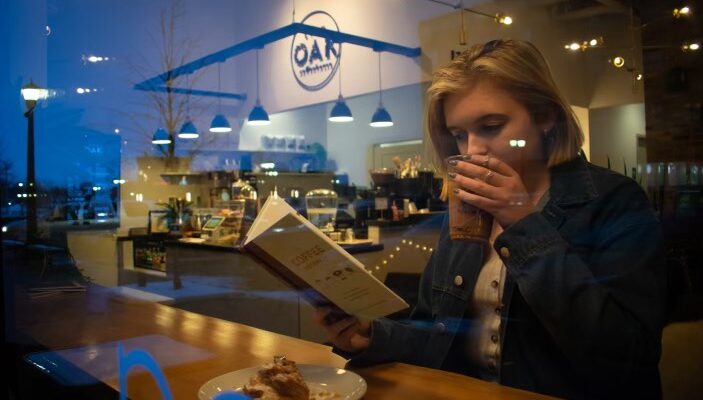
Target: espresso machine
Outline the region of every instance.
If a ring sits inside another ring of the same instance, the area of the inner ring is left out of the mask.
[[[397,177],[395,171],[386,168],[373,170],[370,171],[373,188],[368,199],[369,203],[367,213],[371,219],[377,219],[381,220],[392,219],[392,201],[395,200],[395,193]]]

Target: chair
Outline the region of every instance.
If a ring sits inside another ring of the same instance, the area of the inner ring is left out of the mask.
[[[695,398],[697,393],[703,393],[703,347],[703,343],[700,339],[703,335],[703,319],[698,321],[678,322],[667,325],[663,332],[662,343],[662,356],[659,364],[662,382],[663,400],[681,400]]]

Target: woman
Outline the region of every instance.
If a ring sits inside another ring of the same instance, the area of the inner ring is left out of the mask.
[[[459,153],[465,155],[464,160],[449,166],[448,179],[453,181],[457,197],[492,214],[495,222],[488,246],[449,240],[447,224],[442,227],[439,243],[423,274],[418,302],[409,321],[398,322],[383,319],[369,322],[348,318],[326,326],[323,321],[329,309],[317,312],[338,352],[356,364],[397,361],[454,371],[524,389],[566,398],[661,397],[658,368],[664,308],[664,266],[661,256],[661,228],[641,188],[628,178],[588,163],[579,153],[584,138],[570,108],[555,86],[544,58],[531,43],[514,40],[499,40],[473,47],[436,72],[429,92],[428,129],[436,153],[441,159]]]

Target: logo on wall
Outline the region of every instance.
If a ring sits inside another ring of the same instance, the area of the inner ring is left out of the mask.
[[[296,34],[293,38],[291,49],[291,66],[295,77],[300,86],[309,91],[316,91],[326,86],[332,78],[337,70],[341,57],[341,43],[336,43],[329,39],[302,34]],[[339,27],[331,15],[323,11],[314,11],[306,16],[301,23],[339,32]]]

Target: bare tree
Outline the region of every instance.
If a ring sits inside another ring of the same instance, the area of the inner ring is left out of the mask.
[[[6,159],[5,152],[5,146],[1,136],[0,139],[0,203],[4,207],[8,199],[8,193],[11,187],[13,178],[11,172],[13,166],[12,162]]]
[[[169,77],[162,83],[166,91],[144,91],[146,98],[141,111],[127,113],[138,131],[150,142],[156,126],[165,128],[172,142],[165,146],[160,145],[156,147],[168,165],[176,157],[177,135],[179,127],[185,122],[187,118],[196,119],[201,113],[202,98],[190,94],[176,93],[175,88],[191,90],[195,88],[202,74],[202,69],[192,74],[173,77]],[[150,65],[142,55],[140,62],[128,62],[132,70],[136,72],[142,81],[171,70],[192,60],[193,50],[197,48],[197,41],[192,38],[179,36],[176,30],[185,15],[181,0],[173,0],[168,8],[161,11],[158,37],[152,31],[148,34],[154,47],[158,48],[158,63],[156,67]],[[213,142],[214,138],[207,135],[202,135],[199,139],[191,143],[187,150],[188,155],[192,155]]]

